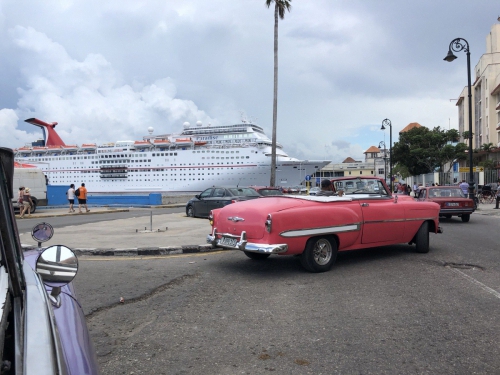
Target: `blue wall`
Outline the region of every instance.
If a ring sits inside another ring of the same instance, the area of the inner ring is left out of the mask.
[[[87,204],[100,206],[115,205],[125,206],[146,205],[162,205],[162,197],[160,193],[151,193],[147,195],[98,195],[88,194],[87,200]],[[47,198],[49,206],[66,205],[68,204],[66,193],[69,188],[68,186],[47,185]],[[77,200],[75,198],[75,204],[77,204]]]

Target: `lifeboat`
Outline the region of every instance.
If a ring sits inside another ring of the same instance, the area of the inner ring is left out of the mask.
[[[201,146],[207,144],[207,142],[205,141],[195,141],[195,146]]]
[[[60,153],[62,151],[61,146],[47,146],[47,152],[52,153]]]
[[[79,147],[76,145],[64,145],[60,147],[65,151],[68,152],[74,152],[78,151]]]
[[[178,146],[188,146],[193,144],[193,142],[191,138],[179,138],[175,140],[175,144]]]
[[[47,148],[47,147],[34,146],[33,148],[32,146],[32,151],[35,153],[39,154],[40,153],[46,153],[48,149]]]
[[[85,151],[90,150],[95,150],[97,147],[95,143],[91,144],[82,144],[80,148],[80,149]]]
[[[33,150],[29,147],[21,147],[19,148],[15,151],[24,153],[28,152],[30,152]]]
[[[166,146],[170,146],[171,142],[167,139],[154,139],[153,142],[154,145],[157,146],[161,146],[165,147]]]
[[[143,148],[149,148],[153,145],[148,141],[135,141],[134,143],[134,147],[138,149]]]

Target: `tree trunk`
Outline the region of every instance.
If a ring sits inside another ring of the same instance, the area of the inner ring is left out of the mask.
[[[275,15],[274,38],[274,82],[273,105],[273,117],[272,140],[271,170],[270,179],[270,186],[276,186],[276,154],[277,132],[277,104],[278,82],[278,18],[279,14],[278,12],[279,8],[277,2],[275,2]]]

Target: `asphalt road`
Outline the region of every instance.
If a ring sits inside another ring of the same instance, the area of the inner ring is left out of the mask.
[[[440,221],[445,234],[431,236],[431,251],[427,254],[415,254],[414,246],[400,245],[339,254],[336,264],[330,272],[319,274],[305,273],[296,258],[273,256],[264,261],[254,261],[236,251],[149,258],[80,258],[80,270],[74,283],[87,315],[87,319],[103,374],[443,374],[500,374],[500,347],[497,342],[500,329],[500,253],[498,244],[500,217],[475,215],[468,224],[457,218]],[[119,304],[120,297],[126,302]]]

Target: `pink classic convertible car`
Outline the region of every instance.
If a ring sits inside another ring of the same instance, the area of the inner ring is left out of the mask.
[[[354,250],[402,243],[415,244],[417,253],[427,253],[429,249],[429,232],[442,233],[438,220],[440,208],[438,204],[429,202],[420,202],[391,195],[387,186],[383,180],[375,177],[344,177],[331,180],[337,191],[343,190],[344,196],[292,196],[264,197],[254,200],[230,205],[212,211],[209,218],[213,229],[206,240],[215,247],[240,250],[252,259],[264,259],[272,254],[287,255],[300,255],[301,265],[310,272],[327,272],[335,262],[338,251]]]

